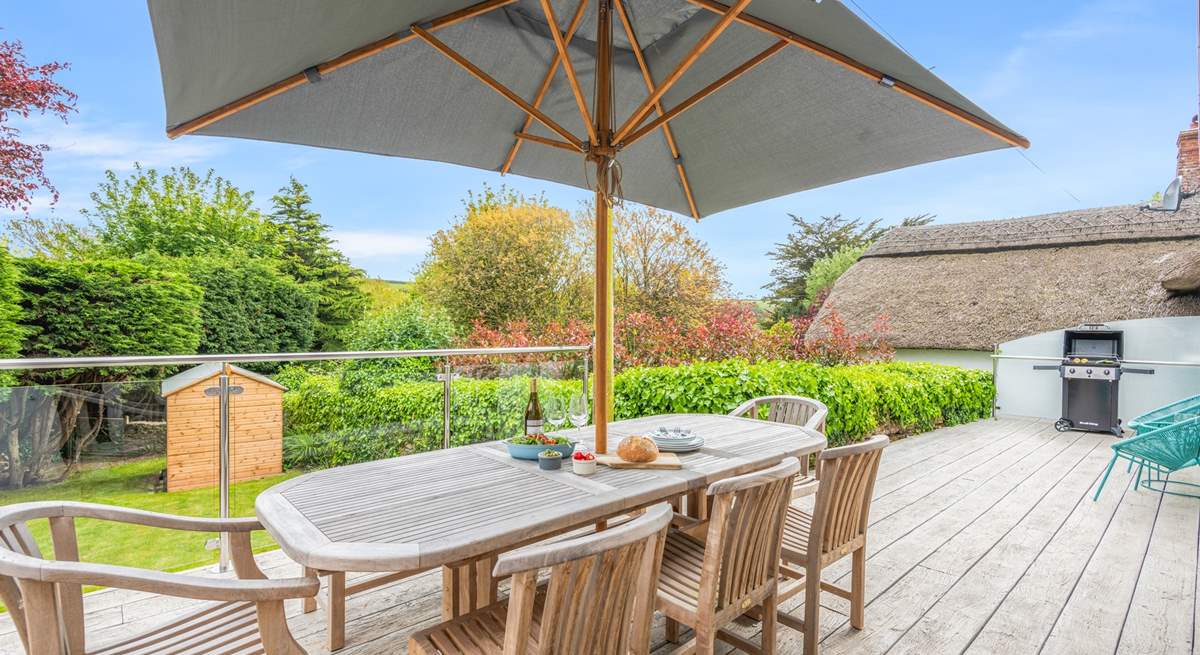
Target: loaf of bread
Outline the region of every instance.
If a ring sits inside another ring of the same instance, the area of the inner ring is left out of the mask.
[[[617,455],[624,461],[642,463],[655,461],[659,453],[658,447],[652,439],[644,436],[630,436],[623,439],[618,446]]]

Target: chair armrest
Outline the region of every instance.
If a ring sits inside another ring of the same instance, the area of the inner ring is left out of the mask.
[[[826,422],[828,414],[828,409],[822,402],[821,406],[805,424],[806,427],[821,433],[821,434],[825,434],[826,428]]]
[[[174,515],[129,508],[80,502],[63,501],[56,504],[61,507],[61,516],[96,519],[161,528],[189,531],[210,532],[249,532],[263,529],[262,524],[255,518],[242,518],[220,519]]]
[[[500,577],[555,566],[566,562],[584,558],[641,540],[666,529],[669,525],[673,514],[671,506],[665,502],[651,506],[639,517],[608,530],[589,533],[573,539],[546,544],[538,544],[500,555],[493,570],[493,576]]]
[[[744,416],[758,406],[759,400],[758,398],[746,401],[730,412],[728,415],[739,417]]]
[[[38,579],[45,582],[106,586],[184,598],[219,601],[246,601],[253,602],[315,597],[319,589],[319,580],[315,577],[279,579],[257,579],[253,580],[204,577],[139,569],[114,565],[59,561],[43,561]]]
[[[794,483],[791,498],[793,500],[809,496],[815,494],[818,490],[819,486],[819,482],[816,478],[810,477],[797,477]]]

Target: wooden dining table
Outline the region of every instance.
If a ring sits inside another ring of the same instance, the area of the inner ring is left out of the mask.
[[[691,498],[684,503],[694,522],[704,520],[703,490],[716,481],[775,464],[787,456],[805,456],[823,450],[827,442],[821,433],[792,425],[721,415],[671,414],[609,423],[610,444],[618,444],[621,438],[665,427],[688,428],[706,440],[701,450],[679,456],[683,468],[673,470],[610,468],[601,465],[593,475],[575,475],[568,460],[559,471],[540,470],[536,462],[511,459],[503,442],[483,443],[318,471],[299,476],[264,491],[256,501],[256,515],[285,553],[312,574],[327,577],[329,649],[341,649],[345,639],[345,601],[348,596],[441,566],[443,573],[442,616],[451,619],[496,601],[496,585],[491,572],[497,554],[618,516],[663,501]],[[592,427],[554,432],[591,446]],[[384,573],[346,586],[346,572]],[[304,610],[315,610],[315,601],[309,600]]]

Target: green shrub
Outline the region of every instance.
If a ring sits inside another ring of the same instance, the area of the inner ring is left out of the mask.
[[[993,393],[991,373],[931,364],[894,362],[841,366],[826,366],[796,361],[751,364],[738,360],[673,367],[630,369],[619,374],[614,381],[616,419],[666,413],[726,413],[751,397],[771,395],[799,395],[817,398],[830,407],[826,428],[831,445],[847,443],[879,430],[897,434],[926,431],[942,425],[951,425],[990,416]]]
[[[182,258],[179,265],[192,281],[205,291],[201,305],[202,335],[199,349],[200,353],[257,353],[306,352],[313,346],[317,325],[317,303],[315,297],[289,276],[279,271],[266,260],[213,256]]]
[[[14,260],[8,251],[6,244],[0,241],[0,358],[13,358],[18,356],[23,332],[18,323],[21,309],[20,304],[19,272]],[[7,386],[13,383],[15,376],[10,372],[0,370],[0,386]]]
[[[27,357],[95,356],[194,354],[200,342],[202,290],[180,274],[167,269],[126,260],[57,260],[35,257],[18,260],[22,306],[21,319],[26,333],[21,353]]]
[[[284,441],[285,462],[290,467],[319,468],[431,450],[441,447],[443,440],[442,384],[434,382],[399,382],[383,388],[364,386],[355,392],[348,392],[340,385],[336,374],[310,375],[298,367],[289,367],[278,377],[286,380],[290,390],[284,395],[285,436]],[[529,378],[516,377],[498,380],[458,379],[452,383],[451,432],[454,446],[506,438],[521,433],[525,405],[528,399]],[[539,380],[539,395],[543,398],[553,395],[565,400],[580,389],[579,381]]]
[[[726,413],[751,397],[780,394],[817,397],[830,407],[827,429],[830,445],[845,444],[879,430],[895,434],[918,432],[990,416],[993,391],[990,373],[931,364],[887,363],[829,367],[803,362],[770,362],[751,365],[739,359],[675,367],[635,368],[624,371],[615,378],[615,414],[617,419],[668,413]],[[284,396],[285,456],[289,466],[307,468],[342,464],[435,449],[442,444],[442,399],[440,382],[402,382],[381,388],[364,388],[351,394],[340,385],[336,374],[314,375],[294,366],[278,376],[290,389]],[[452,384],[452,446],[504,438],[520,433],[529,382],[525,377],[496,380],[458,379]],[[566,398],[580,389],[578,380],[539,380],[539,395]]]
[[[447,348],[451,346],[454,334],[452,323],[446,314],[439,309],[415,300],[393,308],[369,315],[352,325],[344,335],[350,349],[356,351],[421,350]],[[438,362],[431,358],[395,358],[389,359],[355,360],[346,365],[342,380],[343,387],[351,393],[383,388],[400,382],[433,380]]]
[[[845,246],[833,253],[814,261],[806,276],[805,281],[803,306],[807,309],[811,307],[815,301],[833,287],[839,277],[855,263],[867,249],[867,245],[859,246]]]

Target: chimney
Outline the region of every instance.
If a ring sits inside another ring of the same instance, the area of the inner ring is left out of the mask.
[[[1200,144],[1198,144],[1198,117],[1194,115],[1189,129],[1180,132],[1177,139],[1178,154],[1177,159],[1177,175],[1182,178],[1181,191],[1188,195],[1200,192]]]

